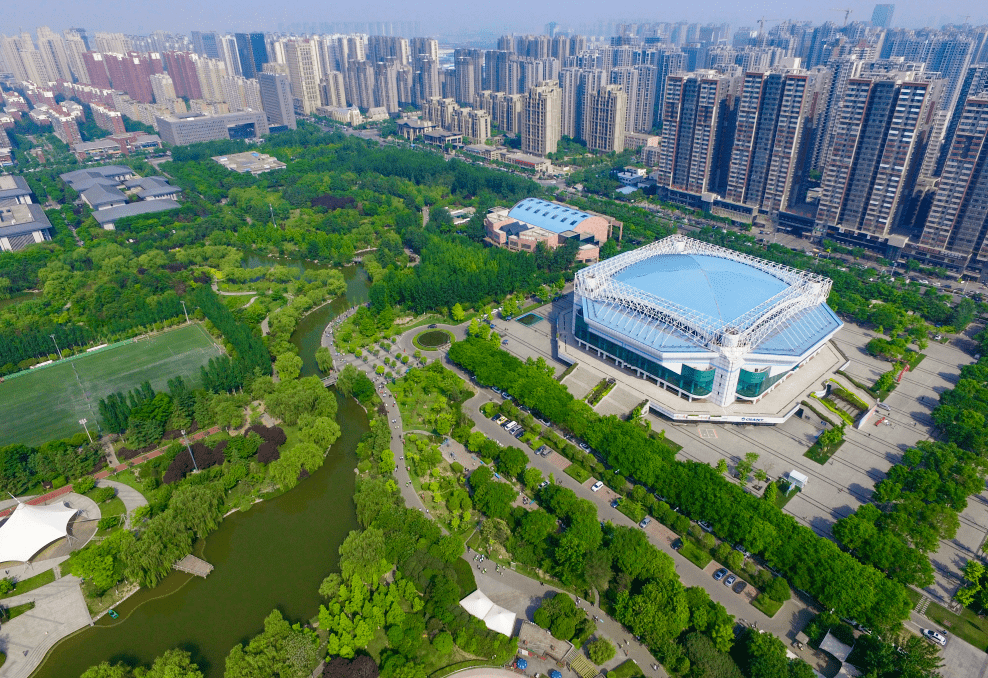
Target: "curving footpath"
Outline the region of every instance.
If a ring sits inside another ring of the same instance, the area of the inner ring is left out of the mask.
[[[130,524],[131,514],[135,509],[148,503],[146,499],[139,491],[128,485],[118,482],[105,479],[99,479],[96,483],[97,487],[111,487],[115,489],[118,497],[124,503],[125,509],[125,528],[129,528]]]

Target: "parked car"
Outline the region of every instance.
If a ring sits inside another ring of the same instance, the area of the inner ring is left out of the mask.
[[[427,327],[430,329],[435,329],[439,326],[436,324],[431,324]]]
[[[604,485],[605,484],[601,481],[597,481],[591,488],[591,492],[596,492],[601,489]]]
[[[747,582],[743,580],[739,580],[733,587],[733,591],[738,594],[744,591],[747,586]]]
[[[727,586],[730,587],[734,584],[737,579],[736,575],[732,574],[725,579],[723,583]]]
[[[748,551],[747,551],[743,545],[739,544],[737,545],[736,545],[734,550],[735,550],[741,553],[747,558],[747,557],[751,557],[752,554]]]
[[[882,409],[886,411],[890,411],[892,409],[887,404],[880,402],[876,405],[881,409]]]
[[[704,521],[702,521],[698,522],[698,524],[703,530],[709,533],[712,533],[713,531],[712,527],[709,523]]]
[[[618,507],[620,503],[620,498],[616,498],[611,501],[610,507],[614,508],[618,508]]]
[[[580,443],[579,445],[580,449],[584,450],[585,451],[589,450],[589,446],[585,443]]]
[[[545,480],[538,485],[538,489],[542,489],[543,488],[549,484],[549,481]]]
[[[933,642],[942,646],[946,646],[947,640],[945,636],[939,632],[931,629],[923,629],[922,632],[925,637],[932,642]]]
[[[712,575],[716,582],[721,580],[727,575],[729,571],[725,568],[720,568]]]
[[[639,523],[639,527],[643,529],[647,527],[647,526],[652,520],[651,516],[647,516]]]

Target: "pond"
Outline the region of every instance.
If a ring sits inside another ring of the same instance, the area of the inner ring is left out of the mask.
[[[353,399],[341,400],[338,418],[343,433],[330,452],[323,467],[290,492],[225,518],[219,529],[196,547],[196,553],[216,567],[206,580],[175,572],[155,589],[142,590],[117,607],[119,619],[102,618],[93,629],[85,629],[58,644],[32,678],[76,678],[89,667],[105,660],[147,664],[168,649],[179,647],[191,652],[207,678],[223,678],[225,657],[232,647],[263,630],[263,619],[277,606],[290,621],[306,621],[318,613],[318,587],[323,578],[337,568],[338,548],[349,531],[357,527],[352,499],[356,464],[355,446],[368,427],[365,413]],[[362,266],[342,267],[347,284],[347,293],[303,317],[291,338],[303,360],[303,376],[318,374],[314,354],[326,325],[337,314],[368,299],[369,279]],[[329,267],[305,261],[250,256],[246,265],[254,268],[279,264],[306,270]]]
[[[529,327],[534,325],[544,320],[543,316],[533,313],[529,313],[517,319],[517,322]]]
[[[22,302],[41,298],[41,291],[25,291],[12,294],[11,296],[5,299],[0,299],[0,309],[15,305]]]
[[[333,446],[323,467],[288,493],[253,506],[248,512],[230,514],[216,531],[196,547],[196,553],[216,567],[205,580],[176,572],[154,589],[140,591],[117,607],[119,619],[102,618],[94,628],[83,630],[59,643],[35,674],[35,678],[78,678],[87,668],[104,660],[146,664],[168,649],[177,647],[190,651],[208,678],[222,678],[226,656],[232,647],[263,630],[263,619],[277,606],[290,621],[306,621],[318,612],[318,587],[322,579],[337,568],[339,544],[357,524],[352,499],[356,464],[355,445],[368,428],[365,413],[353,399],[341,400],[338,419],[344,433]]]

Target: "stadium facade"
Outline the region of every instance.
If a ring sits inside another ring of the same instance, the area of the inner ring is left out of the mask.
[[[576,276],[572,333],[578,345],[692,402],[700,398],[720,407],[758,402],[813,358],[844,324],[826,304],[831,285],[830,279],[679,235],[675,235],[582,269]]]

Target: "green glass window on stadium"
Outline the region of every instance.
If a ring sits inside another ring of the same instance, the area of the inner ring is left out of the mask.
[[[768,376],[769,372],[768,370],[757,372],[753,372],[741,369],[738,380],[736,392],[737,395],[746,398],[755,398],[759,396],[788,374],[788,372],[782,372],[773,377]]]
[[[683,365],[681,375],[614,341],[594,333],[586,323],[581,310],[577,312],[575,323],[575,334],[581,340],[603,351],[627,364],[694,396],[701,397],[711,394],[715,369],[701,370]]]

